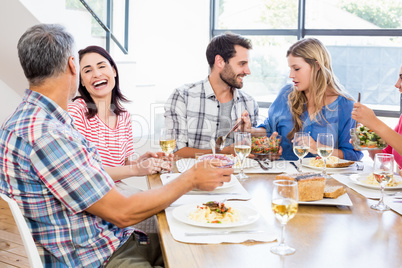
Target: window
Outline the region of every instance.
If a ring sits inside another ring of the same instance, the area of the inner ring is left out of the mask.
[[[377,115],[393,117],[399,117],[402,110],[400,93],[394,86],[397,79],[402,62],[402,1],[398,0],[250,0],[211,0],[211,37],[229,31],[244,35],[253,41],[253,49],[251,53],[250,67],[252,75],[248,76],[244,84],[244,89],[255,97],[262,107],[267,107],[275,98],[281,87],[290,81],[288,77],[289,69],[287,65],[286,54],[287,49],[298,39],[306,37],[314,37],[320,39],[326,46],[331,54],[333,67],[335,74],[348,92],[356,99],[359,91],[362,94],[361,101],[375,110]]]

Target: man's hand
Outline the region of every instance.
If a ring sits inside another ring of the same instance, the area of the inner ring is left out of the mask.
[[[222,168],[226,163],[223,161],[216,159],[211,160],[206,160],[201,162],[197,162],[190,170],[193,174],[192,178],[194,187],[196,189],[208,191],[213,191],[217,186],[222,186],[224,182],[230,182],[231,178],[231,174],[233,174],[233,168]]]

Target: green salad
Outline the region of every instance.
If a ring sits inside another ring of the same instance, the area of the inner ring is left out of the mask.
[[[363,148],[375,148],[382,149],[386,147],[387,145],[385,141],[378,135],[374,132],[368,128],[360,124],[359,124],[356,129],[356,137],[358,138],[360,142],[359,146]]]

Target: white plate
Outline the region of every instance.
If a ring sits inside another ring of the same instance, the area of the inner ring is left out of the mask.
[[[164,185],[175,179],[181,175],[180,173],[174,173],[172,174],[166,173],[160,175],[163,186]],[[218,187],[214,189],[216,190],[229,188],[235,186],[237,182],[235,181],[237,180],[235,176],[232,173],[231,177],[231,181],[229,182],[225,182],[222,186],[218,186]],[[196,191],[202,191],[200,190],[193,190]]]
[[[229,228],[243,226],[253,223],[259,219],[260,215],[257,210],[249,205],[241,204],[237,202],[233,202],[227,201],[229,202],[225,202],[225,205],[234,209],[238,210],[240,215],[240,219],[238,222],[225,224],[203,223],[191,220],[188,218],[190,213],[196,210],[197,205],[203,205],[199,203],[195,204],[189,204],[178,207],[173,210],[172,214],[177,220],[187,224],[201,227],[214,228]]]
[[[321,199],[323,200],[311,201],[299,201],[298,203],[302,205],[317,205],[336,206],[353,206],[353,204],[349,197],[347,193],[344,194],[335,199],[327,198]]]
[[[365,183],[364,182],[368,177],[371,174],[369,173],[365,173],[361,174],[353,174],[349,177],[353,183],[354,183],[361,186],[373,189],[380,189],[380,186],[378,185],[373,185]],[[388,190],[402,189],[402,184],[400,184],[394,187],[386,187],[383,189]],[[394,174],[394,178],[398,181],[401,182],[402,180],[402,178],[399,176]]]
[[[304,158],[302,161],[302,166],[307,167],[313,169],[319,170],[323,170],[323,167],[319,167],[313,166],[309,164],[311,159],[315,159],[313,158]],[[347,167],[331,168],[329,168],[327,166],[326,170],[329,171],[337,171],[342,170],[349,169],[356,166],[353,164]],[[349,162],[349,160],[340,159],[340,162]]]

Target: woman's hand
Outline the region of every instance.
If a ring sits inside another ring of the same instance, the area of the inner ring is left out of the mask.
[[[317,144],[315,140],[310,136],[310,148],[309,152],[313,154],[317,154]]]
[[[354,107],[351,114],[353,119],[358,122],[371,129],[373,128],[373,124],[375,124],[377,118],[373,110],[362,104],[358,102],[356,102],[353,107]]]
[[[163,160],[162,158],[158,158],[152,157],[141,161],[137,161],[137,163],[133,164],[132,163],[132,168],[137,170],[136,171],[136,175],[139,176],[143,176],[153,174],[155,174],[164,170],[165,171],[170,171],[172,167],[171,162]]]

